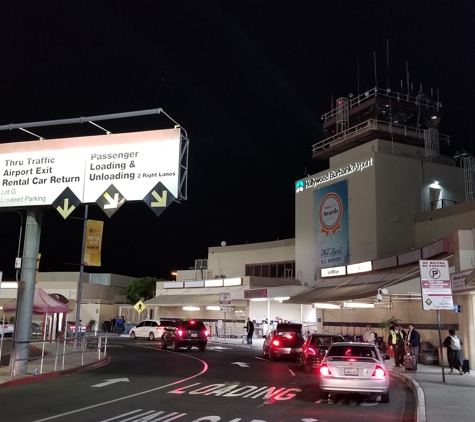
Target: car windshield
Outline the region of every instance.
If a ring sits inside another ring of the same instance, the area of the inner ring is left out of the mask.
[[[328,336],[313,336],[311,343],[316,345],[323,346],[329,346],[334,342],[340,342],[344,340],[338,337]]]
[[[299,333],[291,332],[278,332],[277,334],[284,339],[291,340],[298,338],[300,338],[300,334]]]
[[[180,324],[183,329],[188,330],[201,330],[205,328],[203,322],[199,321],[197,321],[191,320],[193,321],[186,321]]]
[[[374,347],[357,346],[341,345],[333,345],[327,353],[327,357],[337,356],[344,357],[364,357],[377,358],[376,352]]]

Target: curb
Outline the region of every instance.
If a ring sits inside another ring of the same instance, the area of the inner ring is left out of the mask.
[[[416,422],[427,422],[426,410],[425,397],[424,392],[420,384],[415,380],[411,377],[399,372],[393,371],[395,370],[390,370],[392,376],[401,380],[412,390],[416,400]]]
[[[106,365],[111,362],[111,356],[108,352],[106,358],[82,366],[53,372],[45,373],[37,376],[31,375],[23,377],[25,378],[14,379],[10,381],[0,384],[0,388],[8,387],[13,386],[25,384],[27,383],[40,381],[65,375],[65,376],[80,372],[89,370]]]

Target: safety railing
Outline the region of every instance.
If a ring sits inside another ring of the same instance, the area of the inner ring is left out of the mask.
[[[14,345],[25,344],[29,346],[34,346],[37,350],[41,350],[41,356],[31,356],[27,358],[16,358],[13,352],[10,363],[10,378],[13,379],[16,375],[15,370],[17,362],[27,361],[27,365],[33,362],[38,362],[40,368],[34,368],[34,375],[39,375],[48,372],[54,372],[70,368],[78,367],[101,360],[107,353],[108,338],[106,332],[99,335],[89,335],[92,333],[80,333],[77,339],[72,336],[66,336],[59,338],[52,342],[48,340],[44,341],[39,340],[25,341],[15,341]],[[46,365],[48,367],[45,372]]]
[[[366,121],[342,131],[342,132],[325,139],[313,145],[312,146],[312,153],[314,154],[327,148],[335,146],[351,138],[369,131],[377,130],[413,138],[418,138],[424,141],[424,131],[406,126],[391,124],[388,122],[371,119]],[[450,135],[439,134],[439,142],[448,144],[450,141]]]

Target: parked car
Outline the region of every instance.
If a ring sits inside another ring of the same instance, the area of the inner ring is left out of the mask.
[[[263,356],[271,360],[275,360],[276,358],[287,357],[293,357],[298,358],[301,353],[303,340],[302,333],[302,324],[290,323],[279,323],[274,331],[273,329],[266,337],[263,343]]]
[[[174,326],[172,321],[164,321],[160,322],[159,320],[145,320],[132,327],[129,331],[130,339],[134,340],[137,338],[147,338],[152,341],[157,339],[161,339],[162,336],[168,327],[172,327]]]
[[[191,320],[176,322],[174,327],[167,327],[161,338],[162,340],[162,348],[165,349],[170,346],[174,351],[178,351],[182,347],[186,347],[190,349],[193,347],[198,347],[200,352],[204,352],[206,349],[207,341],[209,333],[202,321],[191,319]]]
[[[331,345],[319,368],[319,383],[320,391],[329,392],[341,392],[369,394],[377,394],[381,395],[381,403],[389,403],[389,375],[388,368],[385,361],[389,359],[389,355],[381,355],[380,351],[374,344],[364,343],[347,342],[345,343],[335,343]]]
[[[14,330],[14,325],[12,324],[0,324],[0,335],[3,333],[4,336],[13,336]]]
[[[302,346],[302,350],[299,361],[303,365],[306,372],[310,372],[314,369],[318,368],[326,354],[328,349],[333,343],[346,341],[344,337],[340,334],[322,333],[314,333],[309,336]]]
[[[67,321],[67,335],[70,336],[75,334],[76,330],[76,325],[75,321]],[[81,325],[81,323],[78,331],[80,335],[86,332],[87,331],[87,327],[85,325]]]

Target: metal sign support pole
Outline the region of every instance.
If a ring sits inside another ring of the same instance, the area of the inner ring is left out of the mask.
[[[77,350],[79,332],[80,330],[80,316],[82,296],[82,288],[84,268],[84,252],[87,232],[88,206],[89,205],[85,205],[84,221],[83,228],[82,248],[81,252],[80,271],[78,286],[77,291],[76,316],[75,322],[74,345],[74,350]]]
[[[441,332],[440,314],[440,310],[438,308],[437,311],[438,330],[439,338],[439,344],[441,356],[440,355],[441,362],[440,362],[442,370],[442,377],[444,384],[445,382],[445,376],[444,363],[443,348]]]

